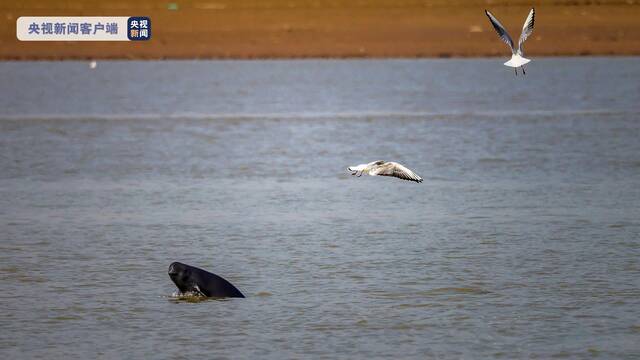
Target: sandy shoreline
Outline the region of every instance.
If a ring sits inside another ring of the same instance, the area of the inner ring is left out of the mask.
[[[379,0],[362,2],[341,0],[331,1],[190,1],[171,3],[145,0],[137,2],[135,7],[129,2],[70,1],[62,3],[40,0],[28,0],[18,4],[0,4],[0,59],[195,59],[222,58],[241,59],[264,58],[350,58],[371,57],[386,58],[508,56],[508,50],[493,31],[483,12],[484,8],[491,8],[516,39],[531,3],[527,1],[402,1]],[[590,1],[536,1],[537,19],[535,32],[526,44],[526,54],[534,56],[611,55],[640,55],[640,1],[603,1],[596,5],[587,5]],[[150,16],[153,24],[153,39],[148,42],[21,42],[15,38],[15,20],[24,15],[127,15]]]

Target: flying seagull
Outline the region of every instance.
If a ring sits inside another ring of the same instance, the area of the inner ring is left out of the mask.
[[[524,75],[527,75],[523,66],[532,60],[523,57],[523,53],[522,46],[525,41],[531,34],[534,28],[535,14],[535,9],[532,7],[524,23],[521,35],[519,40],[517,50],[515,47],[513,41],[502,24],[497,19],[492,13],[487,10],[485,12],[491,23],[501,39],[509,46],[512,52],[512,56],[510,60],[504,63],[505,66],[513,67],[517,77],[517,67],[521,67]]]
[[[395,162],[387,162],[382,160],[378,160],[367,164],[362,164],[355,166],[348,167],[348,170],[352,172],[352,175],[356,175],[359,177],[364,173],[373,176],[391,176],[406,180],[413,181],[419,183],[423,181],[423,179],[411,170],[400,164]]]

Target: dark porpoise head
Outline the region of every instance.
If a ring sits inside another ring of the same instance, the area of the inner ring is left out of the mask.
[[[168,274],[171,279],[175,284],[182,294],[191,291],[195,291],[195,285],[192,280],[193,278],[191,274],[191,267],[187,265],[183,264],[179,262],[173,262],[169,267]]]
[[[175,284],[181,293],[187,293],[191,292],[208,297],[239,297],[243,298],[244,296],[236,287],[220,276],[192,266],[178,262],[174,262],[169,266],[168,275]]]

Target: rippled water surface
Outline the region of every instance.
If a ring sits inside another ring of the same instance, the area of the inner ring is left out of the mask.
[[[0,62],[0,345],[2,358],[330,358],[634,358],[640,351],[640,62],[637,58],[535,59],[524,76],[517,77],[497,59],[455,60],[144,62],[100,62],[94,71],[82,62]],[[224,276],[246,294],[246,299],[192,302],[170,298],[176,290],[166,273],[172,260],[195,265]],[[401,161],[426,179],[421,185],[392,178],[352,177],[345,167],[378,159]]]

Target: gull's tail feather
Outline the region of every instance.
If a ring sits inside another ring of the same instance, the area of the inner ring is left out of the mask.
[[[523,57],[517,54],[513,54],[511,59],[503,64],[506,66],[513,67],[515,68],[526,64],[530,62],[532,60]]]

